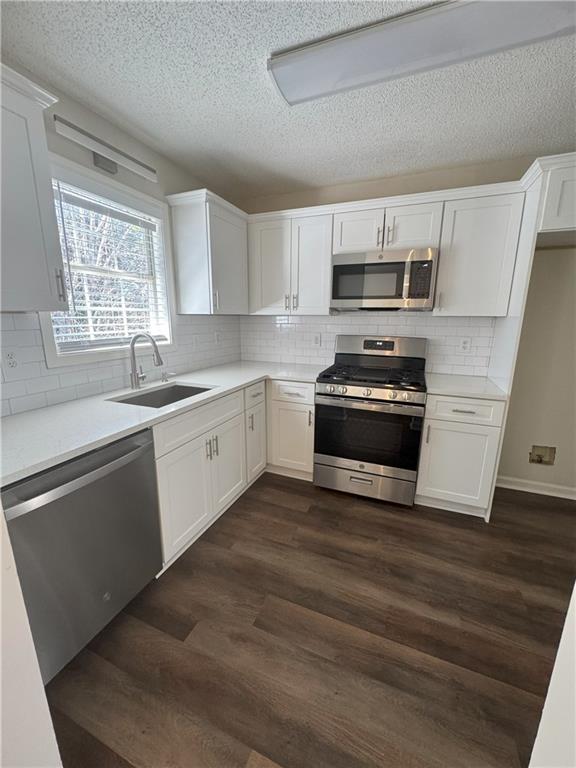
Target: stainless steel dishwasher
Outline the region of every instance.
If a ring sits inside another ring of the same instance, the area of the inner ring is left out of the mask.
[[[162,568],[161,540],[153,444],[149,429],[91,452],[3,489],[2,500],[43,679],[45,684],[98,633]]]

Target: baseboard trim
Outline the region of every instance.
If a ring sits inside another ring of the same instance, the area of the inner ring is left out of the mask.
[[[306,472],[287,468],[276,465],[268,464],[265,471],[275,474],[296,479],[304,480],[309,482],[313,482],[313,474]]]
[[[576,488],[528,480],[506,476],[497,476],[496,486],[509,489],[572,500],[576,500]]]

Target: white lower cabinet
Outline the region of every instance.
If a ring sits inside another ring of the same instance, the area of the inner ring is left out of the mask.
[[[264,401],[247,411],[245,415],[246,419],[246,449],[247,481],[251,482],[265,469],[267,461],[266,413],[266,405]]]
[[[299,472],[311,473],[313,469],[314,409],[314,405],[277,401],[271,401],[269,418],[270,424],[269,455],[269,464]]]
[[[490,426],[433,419],[426,419],[424,425],[424,437],[421,452],[416,491],[418,495],[464,505],[483,508],[488,507],[496,465],[500,435],[500,428]]]
[[[214,510],[214,514],[218,514],[242,491],[246,484],[246,465],[245,446],[244,413],[217,427],[212,436],[212,454],[211,467]]]
[[[156,461],[164,563],[168,562],[190,542],[224,509],[242,492],[246,485],[246,463],[244,417],[242,413],[198,437],[159,457]]]
[[[210,520],[213,510],[213,500],[212,481],[210,469],[209,436],[203,435],[158,458],[156,463],[162,535],[163,557],[164,562],[168,561],[194,537]]]

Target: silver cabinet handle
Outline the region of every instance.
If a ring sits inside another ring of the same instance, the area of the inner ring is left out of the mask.
[[[310,409],[308,412],[308,426],[311,426],[312,424],[312,412]]]
[[[391,243],[394,229],[393,225],[387,227],[386,234],[386,243],[387,245]]]
[[[293,294],[292,301],[292,309],[295,310],[298,308],[298,294]]]
[[[250,414],[249,419],[249,427],[250,431],[254,431],[254,414]]]
[[[251,393],[251,398],[256,398],[261,396],[265,393],[261,392]]]
[[[295,391],[290,391],[286,390],[285,389],[284,394],[290,397],[305,398],[305,397],[306,396],[299,392]]]
[[[383,229],[381,226],[378,226],[377,231],[377,235],[376,248],[380,247],[381,243],[380,244],[381,236],[381,232],[383,236]],[[382,246],[383,244],[383,237],[382,238]]]
[[[216,290],[214,292],[214,298],[215,308],[218,312],[220,308],[219,297],[219,292],[220,291]]]
[[[426,437],[425,441],[427,445],[429,443],[430,431],[430,425],[427,426]]]
[[[212,447],[212,443],[210,439],[209,438],[206,442],[206,457],[210,460],[212,460],[213,456]]]
[[[470,410],[453,408],[452,411],[454,413],[474,415],[477,413],[475,410]]]
[[[218,436],[216,435],[212,437],[213,451],[215,456],[219,456],[219,449]]]
[[[66,304],[67,298],[66,288],[63,269],[57,268],[55,271],[55,275],[57,290],[58,300]]]
[[[373,485],[373,480],[367,478],[363,478],[352,476],[350,476],[349,479],[350,482],[353,483],[365,485]]]
[[[289,294],[285,294],[284,299],[284,309],[287,311],[289,311],[290,307],[290,298]]]

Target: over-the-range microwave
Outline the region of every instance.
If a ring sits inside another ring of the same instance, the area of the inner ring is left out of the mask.
[[[387,250],[355,254],[341,254],[332,256],[332,290],[330,306],[332,310],[432,310],[434,303],[434,296],[438,259],[438,250],[430,247],[421,249]]]

